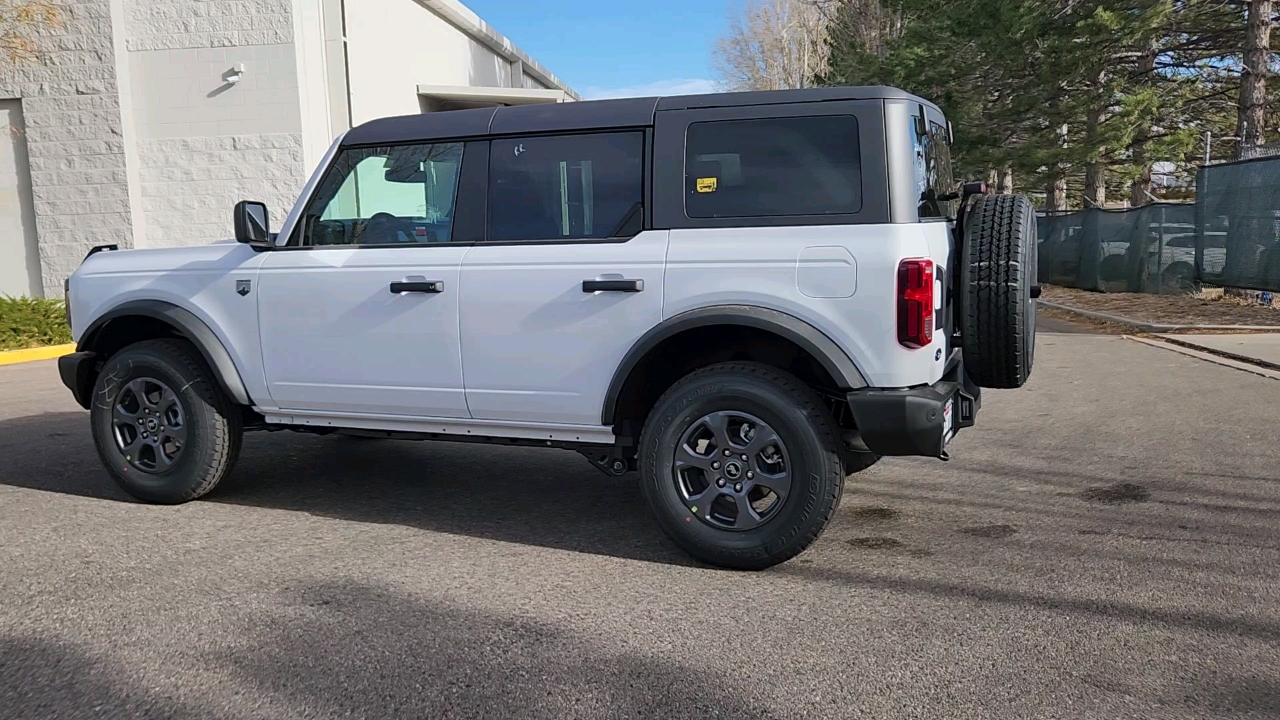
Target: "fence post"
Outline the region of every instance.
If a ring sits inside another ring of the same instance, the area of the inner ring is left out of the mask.
[[[1160,224],[1159,243],[1157,252],[1156,277],[1155,281],[1157,289],[1156,294],[1163,294],[1163,251],[1165,246],[1166,236],[1167,208],[1161,205],[1161,217]]]
[[[1194,206],[1195,226],[1194,275],[1196,283],[1200,286],[1204,281],[1204,262],[1206,238],[1205,234],[1207,193],[1207,166],[1203,166],[1197,171],[1196,184],[1196,200]]]

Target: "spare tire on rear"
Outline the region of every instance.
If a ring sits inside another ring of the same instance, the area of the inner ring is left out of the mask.
[[[1035,304],[1030,291],[1036,284],[1036,221],[1034,208],[1028,197],[1017,195],[980,195],[964,217],[964,240],[959,259],[959,322],[965,370],[976,384],[985,388],[1019,388],[1026,382],[1032,369],[1035,338]]]

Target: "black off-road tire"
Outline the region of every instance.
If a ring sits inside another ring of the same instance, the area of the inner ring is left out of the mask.
[[[825,529],[841,499],[845,478],[837,427],[820,397],[797,378],[768,365],[744,362],[716,364],[694,372],[677,382],[660,398],[646,421],[640,440],[639,456],[641,491],[662,529],[679,547],[698,560],[719,567],[743,570],[761,570],[789,560],[809,547]],[[724,411],[749,413],[771,426],[787,449],[792,482],[788,496],[766,523],[748,530],[727,530],[713,527],[691,513],[677,489],[674,462],[676,450],[688,428],[706,414]]]
[[[1017,195],[983,195],[978,197],[965,217],[963,255],[960,259],[960,325],[965,369],[974,383],[985,388],[1019,388],[1026,382],[1032,370],[1035,343],[1036,303],[1031,297],[1031,288],[1037,284],[1037,228],[1034,208],[1028,197]]]
[[[223,392],[205,362],[187,341],[176,339],[143,341],[126,347],[106,361],[95,385],[90,417],[95,445],[110,476],[124,491],[141,500],[161,504],[180,504],[206,495],[229,473],[239,455],[243,430],[240,410]],[[133,465],[117,443],[113,415],[119,395],[129,383],[140,378],[155,380],[171,389],[181,406],[186,438],[181,452],[169,468],[147,473]]]

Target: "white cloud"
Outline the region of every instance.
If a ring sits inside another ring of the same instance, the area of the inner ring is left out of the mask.
[[[617,88],[603,88],[593,87],[584,89],[581,93],[582,97],[589,100],[634,97],[645,97],[699,94],[717,92],[718,88],[711,79],[678,79],[664,80],[642,85]]]

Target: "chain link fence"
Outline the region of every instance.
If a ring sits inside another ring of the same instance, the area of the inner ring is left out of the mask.
[[[1127,210],[1094,209],[1038,215],[1038,274],[1041,282],[1104,292],[1184,293],[1202,284],[1280,292],[1280,157],[1271,156],[1203,167],[1198,171],[1196,203],[1159,203]]]

